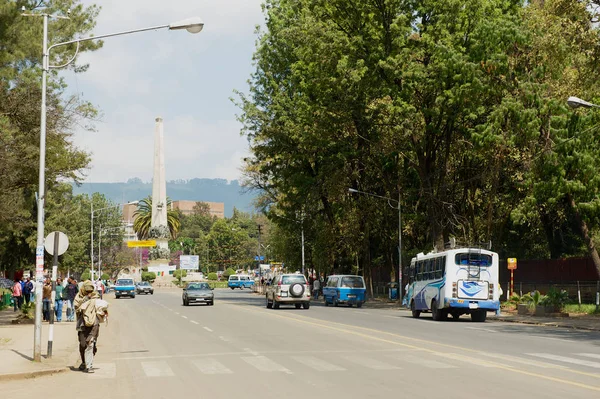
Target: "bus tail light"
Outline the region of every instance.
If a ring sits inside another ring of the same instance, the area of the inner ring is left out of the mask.
[[[458,283],[454,282],[452,284],[452,297],[455,298],[457,297],[457,284]]]
[[[492,300],[493,300],[493,290],[494,286],[491,282],[489,285],[489,299]]]

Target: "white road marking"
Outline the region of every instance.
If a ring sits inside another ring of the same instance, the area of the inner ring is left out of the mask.
[[[190,322],[194,324],[199,325],[199,323],[195,321],[191,320]]]
[[[408,354],[402,354],[393,358],[400,359],[409,363],[428,368],[440,369],[457,368],[456,366],[434,360],[428,359],[424,359],[424,358]]]
[[[561,362],[569,363],[574,364],[600,369],[600,363],[584,360],[556,355],[544,353],[527,353],[527,355],[553,360]]]
[[[228,368],[213,358],[207,358],[203,359],[195,359],[191,361],[198,370],[204,374],[210,374],[208,375],[219,374],[232,374],[233,372]]]
[[[528,335],[529,337],[533,337],[543,339],[553,340],[571,343],[575,341],[559,338],[549,337],[545,336],[533,335]]]
[[[589,357],[597,359],[600,359],[600,354],[590,353],[576,353],[576,355],[581,356]]]
[[[501,360],[504,360],[510,363],[517,363],[529,365],[542,368],[568,368],[568,367],[556,365],[548,363],[539,362],[522,358],[506,355],[499,354],[495,353],[479,352],[479,354],[485,356]]]
[[[116,363],[95,363],[93,366],[94,374],[88,374],[88,378],[99,379],[108,379],[116,377]]]
[[[361,311],[356,311],[353,313],[366,314],[370,314],[369,312]]]
[[[175,313],[176,315],[180,315],[180,313],[176,312]]]
[[[243,348],[244,351],[251,354],[255,356],[258,356],[259,354],[259,352],[255,351],[250,348]]]
[[[292,356],[292,359],[301,363],[315,370],[320,371],[345,371],[346,369],[336,365],[329,363],[325,361],[312,356]]]
[[[164,361],[154,361],[152,362],[141,362],[142,367],[146,376],[151,377],[166,377],[175,376],[169,365]]]
[[[189,318],[187,316],[183,316],[182,314],[182,318],[187,319]]]
[[[472,357],[456,353],[437,353],[435,354],[452,360],[455,360],[471,364],[480,367],[494,368],[500,366],[497,364],[491,363],[484,360],[476,359]]]
[[[202,328],[209,332],[213,332],[213,330],[208,327],[204,327]]]
[[[362,356],[353,355],[351,356],[343,356],[343,358],[349,361],[368,368],[375,370],[386,370],[399,369],[401,368],[387,363],[382,362],[378,360]]]
[[[465,329],[468,329],[477,330],[489,332],[496,333],[497,331],[495,330],[483,328],[475,327],[465,327]]]
[[[264,372],[281,372],[292,373],[288,369],[281,365],[263,356],[254,356],[250,357],[241,357],[244,361],[257,369]]]
[[[228,340],[227,338],[223,336],[219,336],[219,339],[225,342],[229,342],[229,338]]]

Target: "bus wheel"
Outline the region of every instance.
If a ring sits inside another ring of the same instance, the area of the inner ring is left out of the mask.
[[[420,310],[416,310],[415,307],[414,301],[411,301],[411,307],[412,317],[415,318],[419,318],[421,312]]]
[[[487,313],[486,311],[478,310],[480,311],[472,312],[471,315],[471,320],[474,322],[484,322],[486,321]]]

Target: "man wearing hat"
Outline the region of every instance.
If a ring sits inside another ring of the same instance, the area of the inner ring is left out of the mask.
[[[89,319],[88,314],[96,314],[96,300],[100,298],[93,282],[86,280],[82,285],[74,301],[74,305],[76,317],[76,326],[78,334],[80,356],[82,362],[79,367],[79,370],[89,373],[93,373],[92,365],[94,356],[97,350],[96,343],[99,333],[99,320],[96,316],[91,326],[89,324]],[[94,309],[87,309],[91,306]],[[88,323],[85,322],[87,317]]]

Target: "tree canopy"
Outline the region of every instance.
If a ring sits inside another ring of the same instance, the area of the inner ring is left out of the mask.
[[[327,271],[359,269],[367,274],[384,267],[397,276],[397,247],[398,211],[395,203],[363,195],[349,195],[349,188],[401,201],[404,258],[433,247],[441,249],[451,236],[471,244],[491,241],[502,256],[560,257],[587,253],[595,258],[600,276],[600,263],[593,243],[598,227],[598,145],[599,130],[593,114],[568,110],[565,100],[570,94],[593,100],[597,95],[599,34],[590,1],[427,0],[418,2],[401,0],[267,0],[265,4],[265,29],[260,31],[254,58],[256,69],[250,80],[250,95],[240,95],[241,119],[254,155],[246,161],[246,185],[264,192],[260,205],[266,210],[276,202],[270,217],[285,231],[297,230],[297,213],[301,210],[310,243],[311,263]]]

